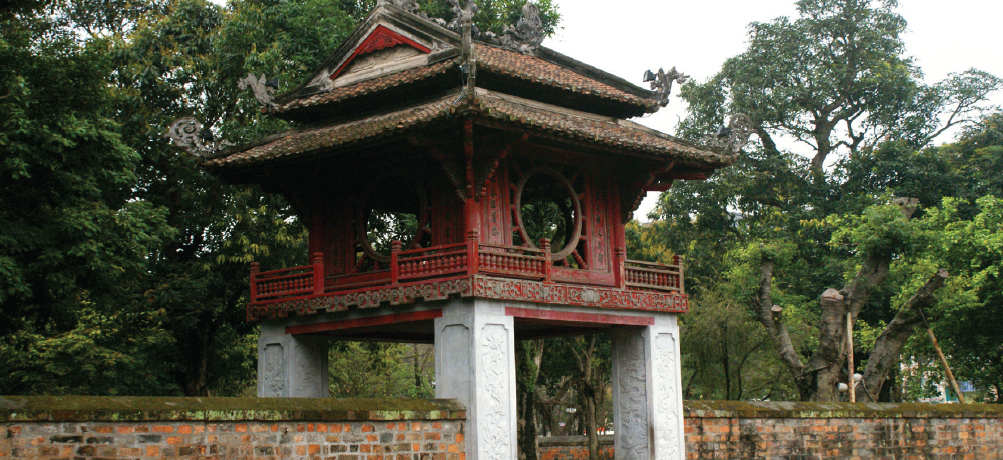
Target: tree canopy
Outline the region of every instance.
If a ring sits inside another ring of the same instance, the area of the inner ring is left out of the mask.
[[[931,238],[943,235],[927,228],[928,212],[948,213],[960,224],[981,212],[980,197],[1002,193],[986,183],[985,167],[995,162],[992,127],[999,123],[987,96],[1003,87],[1000,78],[971,68],[930,86],[922,81],[922,72],[905,53],[901,35],[906,26],[893,1],[843,0],[805,0],[797,3],[799,16],[749,25],[749,49],[725,62],[720,72],[707,80],[684,85],[681,92],[691,111],[680,127],[680,134],[696,140],[715,131],[728,117],[745,113],[753,124],[753,141],[735,164],[707,182],[681,184],[662,195],[651,224],[637,228],[638,251],[651,254],[653,245],[688,256],[688,283],[697,305],[687,321],[703,324],[701,316],[715,314],[716,309],[742,305],[748,319],[759,322],[771,339],[774,357],[750,368],[771,369],[779,362],[789,376],[762,390],[760,396],[831,400],[839,398],[835,383],[848,381],[845,366],[845,316],[850,313],[856,321],[858,362],[872,388],[871,398],[889,399],[885,377],[898,369],[876,366],[868,357],[894,356],[896,363],[919,320],[901,312],[942,305],[941,284],[948,290],[972,271],[950,263],[944,245],[934,245]],[[941,134],[960,125],[968,128],[960,142],[942,147],[928,146]],[[725,367],[694,362],[694,376],[718,376],[707,366]],[[731,385],[712,393],[730,398]],[[952,277],[946,283],[937,275],[942,267]],[[732,340],[751,340],[732,333]],[[711,380],[700,384],[720,388]],[[704,300],[711,309],[701,312]],[[727,362],[723,358],[702,363]]]

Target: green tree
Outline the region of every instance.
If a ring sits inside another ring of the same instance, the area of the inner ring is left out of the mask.
[[[116,98],[106,79],[112,69],[107,39],[78,40],[75,31],[62,25],[57,10],[28,8],[0,20],[0,140],[4,155],[0,170],[0,353],[6,357],[0,365],[0,393],[73,392],[141,393],[157,387],[165,378],[155,370],[144,370],[146,360],[153,360],[162,338],[155,331],[163,317],[144,308],[142,292],[146,256],[174,233],[165,223],[165,209],[131,195],[141,157],[120,135],[121,125],[106,114],[115,113]]]
[[[916,192],[925,205],[936,205],[943,193],[963,182],[924,168],[925,164],[949,172],[954,167],[932,153],[915,153],[946,129],[974,121],[986,108],[986,95],[1002,86],[1000,79],[972,69],[934,85],[922,84],[920,71],[903,53],[904,20],[894,11],[895,3],[858,0],[806,0],[798,2],[799,17],[751,24],[748,50],[724,63],[723,70],[706,82],[683,85],[682,94],[690,105],[690,116],[681,124],[680,134],[695,139],[712,132],[732,113],[746,113],[752,121],[754,142],[738,163],[705,183],[682,185],[663,195],[656,212],[667,232],[661,238],[670,250],[688,255],[688,287],[698,294],[727,291],[735,301],[748,305],[769,334],[780,357],[787,366],[802,399],[836,400],[836,381],[845,381],[845,315],[849,312],[869,330],[891,320],[900,306],[892,299],[905,279],[889,278],[891,264],[916,248],[907,244],[909,219],[888,205],[889,193]],[[860,232],[835,235],[836,225],[817,225],[829,216],[841,216],[841,224]],[[722,279],[717,268],[736,262],[745,272]],[[793,320],[805,319],[812,327],[792,331]],[[839,286],[834,295],[819,295],[830,286]],[[922,160],[898,170],[908,159]],[[814,336],[794,338],[792,332]]]

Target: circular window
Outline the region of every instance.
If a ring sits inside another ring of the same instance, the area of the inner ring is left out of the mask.
[[[364,257],[380,263],[389,263],[392,242],[396,240],[401,241],[405,249],[419,247],[428,245],[429,233],[427,214],[427,206],[421,188],[401,181],[395,187],[374,189],[367,193],[358,221],[357,228],[359,246]],[[394,180],[387,183],[393,186]]]
[[[517,186],[516,201],[518,232],[517,236],[523,243],[535,248],[542,237],[551,240],[552,260],[557,261],[563,260],[573,252],[579,243],[582,229],[581,204],[571,183],[560,172],[547,168],[536,168],[524,174]]]

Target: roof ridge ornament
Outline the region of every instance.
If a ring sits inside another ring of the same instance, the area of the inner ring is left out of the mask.
[[[185,150],[192,155],[201,158],[206,158],[226,147],[234,146],[235,144],[226,140],[214,141],[213,142],[211,132],[204,132],[202,124],[195,117],[188,116],[176,119],[171,123],[164,137],[169,139],[172,144]]]
[[[527,1],[523,6],[521,12],[521,16],[514,27],[510,25],[506,25],[502,36],[498,38],[502,45],[507,48],[517,51],[524,54],[530,54],[540,47],[545,36],[545,33],[538,5]]]
[[[748,142],[750,137],[753,132],[753,126],[750,117],[745,114],[740,113],[731,116],[728,126],[720,128],[715,135],[703,137],[703,143],[710,147],[731,155],[737,154]]]
[[[378,7],[382,5],[391,4],[409,13],[415,14],[419,14],[420,10],[417,0],[378,0],[376,6]]]
[[[238,81],[238,88],[241,90],[251,89],[257,101],[268,108],[273,108],[277,105],[274,102],[274,92],[278,85],[278,79],[267,80],[265,76],[259,76],[249,72],[246,76]]]
[[[655,73],[650,70],[645,71],[643,79],[644,82],[650,82],[651,89],[657,92],[659,104],[663,107],[667,106],[672,88],[673,82],[681,84],[685,83],[691,77],[676,70],[674,65],[667,73],[661,68]]]

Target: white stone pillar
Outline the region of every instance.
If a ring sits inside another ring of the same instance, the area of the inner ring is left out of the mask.
[[[285,332],[286,322],[280,321],[262,322],[258,345],[258,372],[257,393],[259,397],[328,397],[328,341],[326,337],[305,335],[295,336]]]
[[[675,460],[685,458],[685,446],[683,420],[678,329],[675,314],[656,314],[654,325],[642,327],[617,327],[613,333],[613,399],[615,430],[615,459],[620,460]]]
[[[436,397],[458,399],[466,408],[467,419],[465,432],[467,460],[517,460],[517,425],[514,342],[514,325],[512,317],[506,315],[502,304],[484,300],[467,300],[455,299],[444,307],[442,317],[435,319],[435,343]]]

